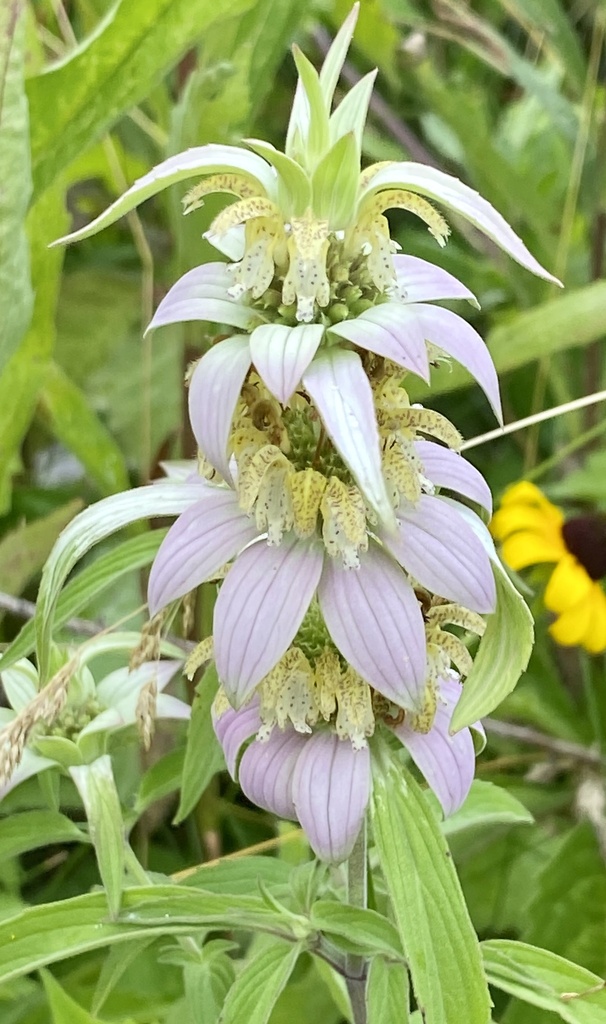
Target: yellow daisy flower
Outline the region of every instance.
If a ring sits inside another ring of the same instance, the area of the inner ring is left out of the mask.
[[[557,616],[550,628],[552,637],[561,645],[580,645],[593,655],[606,650],[606,597],[600,581],[606,577],[606,518],[597,514],[587,514],[565,519],[562,511],[552,504],[534,484],[523,481],[507,489],[491,524],[492,535],[502,544],[502,558],[515,571],[540,563],[556,563],[544,594],[545,606]]]

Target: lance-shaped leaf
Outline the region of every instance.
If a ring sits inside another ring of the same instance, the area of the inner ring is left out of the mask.
[[[300,383],[302,375],[308,368],[315,355],[324,334],[324,327],[319,324],[308,324],[292,327],[282,324],[268,324],[256,328],[250,338],[250,350],[255,367],[266,386],[283,405],[287,404]]]
[[[331,117],[329,125],[331,141],[334,142],[343,136],[351,132],[354,136],[356,145],[355,152],[356,164],[359,171],[359,165],[363,134],[369,106],[377,71],[373,70],[366,75],[351,89],[347,93]]]
[[[305,147],[304,155],[307,169],[312,169],[323,156],[329,144],[329,120],[317,71],[296,44],[293,48],[293,54],[300,81],[307,103],[307,122],[303,136],[303,140]]]
[[[373,829],[378,853],[418,1004],[431,1024],[449,1024],[472,1021],[476,1024],[489,1024],[491,1003],[482,965],[479,947],[451,857],[436,820],[423,793],[409,772],[394,761],[388,750],[382,747],[379,758],[374,761],[372,812]]]
[[[359,14],[360,3],[356,1],[349,14],[341,26],[327,53],[319,75],[319,81],[327,112],[330,112],[334,94],[351,42]]]
[[[462,696],[454,711],[451,724],[451,731],[456,732],[493,711],[513,689],[528,663],[534,639],[534,625],[532,616],[525,602],[498,561],[492,560],[497,595],[496,610],[490,616],[470,673],[466,680]]]
[[[233,417],[240,392],[251,362],[249,337],[237,335],[213,346],[199,361],[190,380],[188,403],[191,425],[198,444],[204,456],[228,483],[232,482],[227,448]]]
[[[304,385],[318,409],[327,432],[370,504],[374,507],[387,528],[393,528],[395,520],[382,472],[379,435],[375,415],[372,391],[359,357],[355,352],[333,349],[314,360],[303,377]]]
[[[257,318],[255,313],[244,304],[230,298],[227,291],[232,281],[224,264],[204,264],[189,271],[174,284],[161,302],[145,333],[168,324],[197,320],[226,324],[242,329],[250,328]]]
[[[103,755],[94,762],[70,768],[70,774],[82,799],[89,826],[91,840],[95,848],[99,870],[106,893],[111,919],[118,917],[124,881],[125,837],[121,808],[109,755]]]
[[[97,543],[127,525],[140,519],[149,517],[178,515],[199,499],[205,486],[203,481],[173,483],[166,482],[143,487],[108,497],[86,509],[76,517],[62,533],[56,543],[43,572],[39,590],[36,627],[38,660],[41,681],[45,683],[48,671],[54,609],[61,589],[70,572],[84,554]]]
[[[245,1021],[249,1024],[267,1024],[273,1009],[292,972],[303,949],[301,944],[290,945],[281,941],[273,941],[250,959],[233,984],[225,1001],[221,1014],[221,1024],[240,1024]]]
[[[218,173],[230,173],[241,175],[263,195],[273,198],[276,188],[275,173],[261,157],[239,147],[211,144],[203,146],[192,148],[165,160],[139,179],[115,202],[87,226],[56,241],[55,245],[78,241],[94,234],[116,221],[144,201],[170,185],[189,178]]]
[[[0,335],[0,371],[18,346],[30,320],[33,301],[29,270],[28,246],[24,223],[31,191],[28,112],[24,86],[24,57],[25,13],[19,0],[5,0],[0,9],[0,180],[2,184],[0,191],[0,313],[2,324]]]
[[[277,547],[269,547],[263,539],[244,550],[229,572],[220,590],[214,611],[214,629],[215,660],[219,677],[232,703],[240,704],[284,654],[297,633],[318,584],[322,568],[323,554],[321,546],[313,542],[301,541],[290,535]]]
[[[426,665],[425,633],[420,608],[411,585],[403,571],[377,544],[371,542],[369,550],[360,554],[360,569],[347,569],[331,558],[326,559],[318,594],[323,616],[333,640],[344,657],[366,681],[390,700],[411,710],[419,710],[423,695]]]
[[[247,144],[273,167],[277,173],[278,203],[282,212],[290,216],[302,216],[311,204],[311,184],[308,176],[299,163],[275,148],[269,143],[262,140],[252,139],[246,139]]]
[[[368,1017],[368,1024],[383,1024],[387,1021],[397,1021],[401,1024],[409,1024],[409,1000],[410,1002],[408,972],[406,966],[401,963],[388,962],[381,957],[373,957],[369,969],[366,998]]]
[[[562,283],[541,266],[503,217],[479,194],[456,178],[432,167],[412,162],[397,162],[384,167],[380,167],[368,183],[360,199],[360,205],[363,209],[364,201],[381,191],[400,188],[424,195],[448,207],[464,217],[490,238],[520,264],[537,275],[557,284]]]

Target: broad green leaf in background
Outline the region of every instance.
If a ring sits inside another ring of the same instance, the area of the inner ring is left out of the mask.
[[[603,979],[589,971],[548,951],[523,943],[510,940],[488,940],[481,944],[486,971],[491,984],[532,1005],[553,1012],[569,1024],[606,1024],[606,987]]]
[[[277,1000],[292,972],[303,948],[297,944],[291,945],[274,941],[246,963],[231,988],[225,1002],[221,1018],[222,1024],[240,1024],[245,1021],[249,1024],[266,1024]]]
[[[21,525],[10,531],[0,541],[0,575],[1,587],[4,592],[14,596],[20,595],[27,584],[42,568],[60,532],[82,508],[82,501],[78,498],[70,502],[41,518]]]
[[[473,667],[466,680],[462,695],[453,714],[450,728],[453,733],[473,723],[489,713],[512,691],[529,661],[534,635],[533,618],[524,600],[518,592],[505,571],[498,562],[493,562],[497,594],[497,610],[488,617],[487,627],[474,660]]]
[[[519,800],[502,787],[489,782],[476,779],[462,807],[456,812],[441,822],[441,829],[444,835],[449,836],[474,828],[484,828],[489,825],[533,824],[533,817]],[[431,791],[426,791],[426,797],[435,808],[437,816],[441,820],[442,812],[438,802]]]
[[[68,994],[48,971],[42,970],[41,975],[51,1014],[52,1024],[102,1024],[82,1007]],[[130,1024],[126,1020],[122,1024]]]
[[[28,851],[47,845],[70,842],[89,843],[88,837],[77,825],[64,815],[53,811],[34,810],[11,814],[6,818],[0,819],[0,859],[5,863],[10,859]]]
[[[90,764],[71,767],[70,773],[82,799],[89,826],[91,840],[95,848],[101,878],[104,885],[111,917],[115,919],[119,911],[124,880],[125,846],[125,831],[119,797],[116,787],[110,755],[104,755]]]
[[[103,496],[127,489],[129,485],[128,473],[123,455],[117,444],[90,406],[86,396],[56,363],[51,363],[47,370],[40,396],[40,411],[55,437],[77,456]]]
[[[27,228],[30,246],[31,271],[35,297],[32,321],[19,347],[10,358],[0,377],[0,516],[10,507],[12,477],[20,466],[19,449],[33,417],[39,390],[43,382],[55,341],[55,312],[64,253],[58,250],[49,253],[47,246],[67,225],[62,188],[54,188],[30,209],[27,220]]]
[[[216,669],[213,662],[207,669],[197,686],[188,728],[187,745],[183,767],[180,802],[173,823],[178,824],[186,818],[193,809],[215,774],[224,768],[225,762],[212,725],[211,708],[218,685]]]
[[[137,795],[134,810],[138,817],[153,803],[174,793],[179,789],[183,772],[183,765],[185,752],[183,747],[179,747],[166,754],[148,768],[141,781]]]
[[[532,944],[544,946],[601,974],[606,973],[606,874],[594,830],[587,821],[572,828],[552,857],[546,862],[535,883],[533,898],[528,909],[529,924],[521,936]]]
[[[139,536],[130,538],[100,556],[66,585],[59,597],[53,624],[57,629],[66,623],[73,616],[77,615],[92,599],[97,597],[127,574],[148,566],[154,558],[161,542],[166,534],[166,530],[155,530]],[[7,669],[18,660],[31,654],[35,648],[36,638],[36,621],[32,620],[24,625],[17,636],[0,658],[0,666]]]
[[[487,1024],[490,1020],[490,999],[481,961],[479,945],[471,923],[450,853],[434,816],[420,788],[407,769],[392,762],[387,751],[381,751],[381,759],[376,759],[373,780],[372,818],[376,845],[417,1000],[423,1008],[428,1024]]]
[[[248,10],[252,0],[232,0],[218,4],[208,0],[200,0],[193,4],[186,0],[119,0],[110,10],[99,27],[60,63],[28,81],[28,89],[32,126],[32,162],[35,192],[39,194],[50,185],[59,172],[84,149],[99,139],[124,112],[138,103],[180,57],[211,24]]]
[[[252,856],[253,855],[232,860],[225,859],[216,863],[204,863],[198,868],[183,875],[183,884],[187,886],[198,886],[210,892],[225,893],[232,893],[236,895],[246,895],[256,890],[259,881],[263,882],[276,895],[285,895],[289,890],[289,881],[291,869],[287,863],[274,857]]]
[[[32,293],[29,271],[28,243],[24,225],[31,189],[28,112],[24,84],[24,65],[25,5],[19,0],[5,0],[0,7],[0,288],[0,372],[17,348],[28,326],[32,311]]]
[[[368,1024],[386,1024],[390,1022],[401,1024],[408,1024],[409,1018],[409,982],[407,970],[404,964],[386,962],[382,957],[374,957],[371,963],[368,976],[366,998],[368,1018]]]

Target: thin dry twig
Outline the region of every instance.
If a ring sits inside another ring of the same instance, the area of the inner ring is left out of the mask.
[[[533,728],[486,717],[483,721],[487,733],[518,741],[526,745],[536,746],[555,754],[573,759],[580,762],[596,766],[604,765],[605,761],[597,750],[593,748],[588,748],[574,742],[553,737],[543,733]]]

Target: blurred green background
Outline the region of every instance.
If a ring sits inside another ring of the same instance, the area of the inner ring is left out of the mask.
[[[3,0],[0,23],[0,641],[10,642],[28,616],[42,565],[61,529],[82,505],[161,475],[161,460],[195,455],[184,411],[184,370],[208,343],[202,324],[179,325],[142,340],[143,329],[171,281],[212,254],[202,235],[220,206],[216,197],[187,219],[181,217],[182,187],[174,186],[99,236],[70,249],[48,249],[48,242],[92,218],[137,177],[163,158],[190,146],[259,136],[281,146],[296,78],[288,46],[296,40],[317,65],[350,6],[348,0],[303,4],[298,0],[75,0]],[[453,218],[449,245],[442,251],[414,217],[398,210],[389,216],[402,250],[441,263],[480,298],[481,311],[461,310],[486,339],[501,376],[507,422],[604,388],[606,192],[606,4],[599,0],[364,0],[345,74],[348,84],[376,65],[380,69],[363,150],[366,163],[392,158],[431,164],[463,179],[498,208],[544,265],[564,281],[564,292],[522,270],[467,224]],[[482,937],[514,937],[549,948],[603,975],[606,970],[606,821],[604,787],[606,676],[604,659],[553,645],[540,596],[546,573],[539,569],[527,576],[527,597],[537,618],[537,643],[528,672],[500,710],[477,774],[506,788],[529,808],[535,823],[507,820],[452,834],[452,847],[475,926]],[[1,1024],[90,1024],[95,1018],[69,1003],[95,1004],[103,1020],[201,1024],[183,987],[183,971],[172,962],[158,967],[157,941],[117,968],[118,957],[101,950],[58,965],[59,995],[51,978],[29,978],[0,986]],[[143,762],[134,745],[122,751],[124,792],[134,794],[144,777],[153,798],[137,824],[138,851],[152,870],[169,872],[276,837],[275,822],[246,805],[223,777],[214,781],[177,829],[172,826],[186,733],[162,732]],[[598,404],[471,449],[469,458],[484,472],[496,497],[513,481],[531,478],[564,508],[606,511],[606,421]],[[32,849],[2,844],[13,811],[44,807],[45,792],[32,780],[0,804],[0,912],[82,893],[97,880],[90,848],[57,842]],[[433,373],[431,401],[471,439],[495,427],[486,399],[463,371],[442,366]],[[305,961],[271,1019],[275,1021],[342,1020],[328,989]],[[145,580],[133,570],[108,585],[79,614],[105,626],[142,606]],[[498,994],[494,1018],[505,1024],[548,1024],[556,1016]],[[296,843],[279,843],[273,849],[288,862],[306,856]],[[164,765],[161,784],[148,781],[155,761]],[[128,628],[145,621],[140,611]]]

